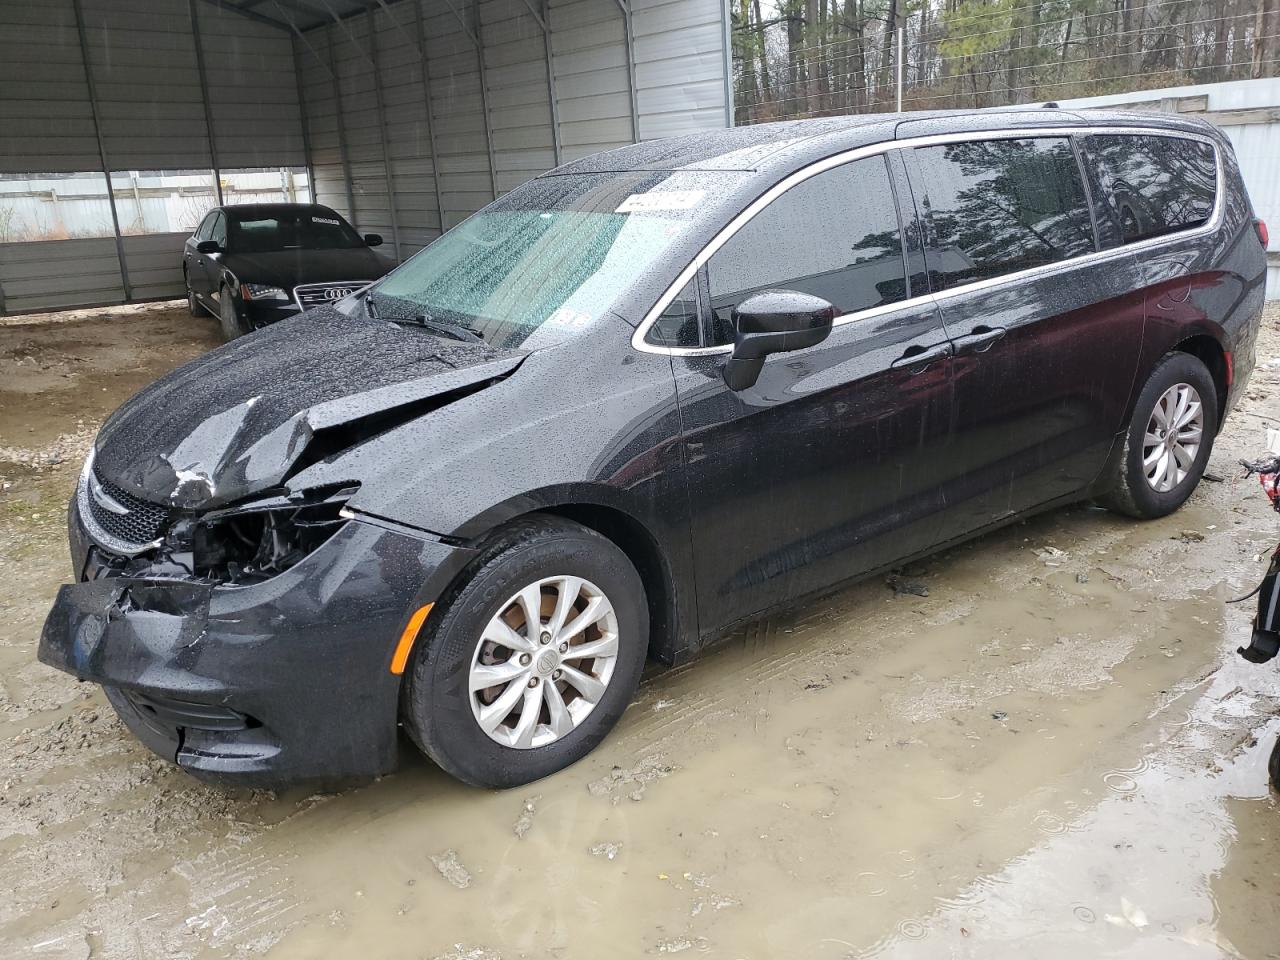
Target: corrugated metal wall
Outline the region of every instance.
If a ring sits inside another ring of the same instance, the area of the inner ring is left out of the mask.
[[[382,232],[404,258],[502,193],[562,162],[628,143],[725,126],[728,122],[724,6],[716,0],[592,0],[403,0],[366,16],[309,30],[295,40],[318,199],[348,216],[361,232]]]
[[[562,162],[635,141],[725,126],[730,117],[726,76],[726,8],[721,0],[392,0],[336,22],[294,33],[242,15],[214,0],[0,0],[0,173],[68,172],[307,166],[313,171],[315,196],[347,216],[361,232],[384,234],[389,252],[403,259],[502,193]],[[180,234],[0,245],[0,312],[181,295]],[[322,6],[288,3],[262,6],[260,12],[317,10]]]

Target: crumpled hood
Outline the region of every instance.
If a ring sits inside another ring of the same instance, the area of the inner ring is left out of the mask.
[[[215,508],[278,485],[300,461],[308,462],[423,414],[458,394],[474,390],[517,369],[526,353],[442,339],[423,330],[347,316],[328,306],[301,314],[226,345],[166,375],[131,398],[106,421],[97,438],[95,468],[102,477],[146,499],[191,509]]]

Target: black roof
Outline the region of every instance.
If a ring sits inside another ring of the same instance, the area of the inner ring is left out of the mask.
[[[1035,107],[866,114],[782,121],[708,131],[627,146],[570,162],[555,169],[553,175],[645,170],[694,170],[762,172],[796,168],[832,154],[894,139],[997,128],[1006,129],[1022,126],[1097,126],[1141,124],[1202,132],[1215,129],[1200,121],[1163,114],[1108,111],[1073,111],[1056,108]]]

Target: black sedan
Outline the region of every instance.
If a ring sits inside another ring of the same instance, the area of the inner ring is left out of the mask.
[[[184,245],[183,272],[192,316],[206,310],[219,319],[224,337],[229,340],[307,309],[339,300],[384,275],[391,264],[370,249],[383,243],[379,234],[360,236],[340,214],[320,204],[233,204],[211,210]]]
[[[625,148],[565,165],[504,195],[367,289],[214,351],[145,388],[104,423],[69,509],[74,584],[62,587],[42,633],[40,659],[98,685],[136,736],[198,777],[239,784],[377,776],[395,768],[403,731],[445,770],[474,785],[511,786],[547,775],[586,755],[625,712],[647,657],[680,663],[743,621],[1053,506],[1091,498],[1129,517],[1156,518],[1178,509],[1200,481],[1221,421],[1248,382],[1265,293],[1265,247],[1228,140],[1212,126],[1184,118],[1046,111],[831,118],[747,127]],[[1113,187],[1120,174],[1159,217],[1127,234]]]

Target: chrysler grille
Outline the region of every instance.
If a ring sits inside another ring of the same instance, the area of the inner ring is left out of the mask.
[[[294,288],[294,296],[299,306],[304,310],[314,307],[332,303],[367,286],[370,281],[364,280],[354,280],[337,282],[300,285]]]
[[[84,501],[88,508],[89,534],[109,549],[127,547],[135,551],[153,543],[161,537],[170,512],[165,506],[146,501],[103,479],[95,469],[93,482],[84,492]],[[126,512],[119,513],[102,501],[107,498]]]

